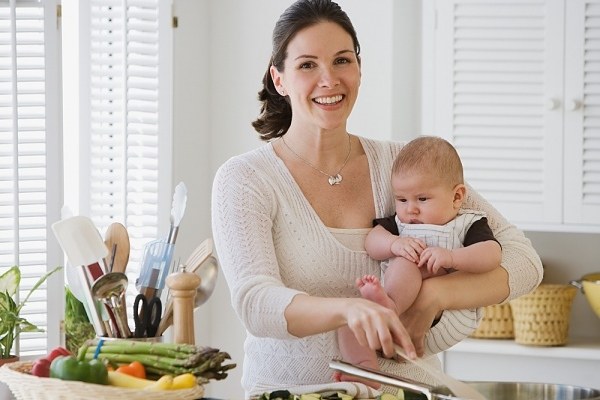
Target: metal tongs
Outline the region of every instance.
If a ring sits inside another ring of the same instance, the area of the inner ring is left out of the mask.
[[[401,389],[424,394],[428,400],[459,400],[447,386],[436,386],[435,387],[403,378],[401,379],[395,375],[365,367],[352,364],[338,360],[332,360],[329,364],[330,368],[337,370],[346,374],[378,382],[387,385],[393,386]]]

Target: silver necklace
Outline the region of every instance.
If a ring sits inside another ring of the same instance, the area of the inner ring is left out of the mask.
[[[304,163],[320,173],[328,177],[328,181],[331,186],[340,184],[343,178],[341,172],[346,166],[350,156],[351,152],[351,139],[349,133],[348,136],[349,149],[345,160],[343,164],[335,175],[331,175],[316,167],[298,154],[288,145],[283,136],[281,138],[286,147],[299,159]]]

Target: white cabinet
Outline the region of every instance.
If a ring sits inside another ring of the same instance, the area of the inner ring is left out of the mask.
[[[456,146],[463,160],[466,179],[510,220],[526,229],[549,230],[600,231],[600,1],[567,0],[514,1],[488,0],[425,0],[423,8],[423,133],[446,137]]]

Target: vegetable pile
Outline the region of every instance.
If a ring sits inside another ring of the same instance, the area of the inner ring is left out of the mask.
[[[72,355],[68,350],[62,347],[57,347],[46,356],[35,361],[32,366],[31,374],[40,377],[47,377],[128,388],[154,391],[167,390],[192,389],[213,379],[219,380],[227,377],[227,371],[235,367],[235,364],[223,364],[230,359],[229,355],[214,348],[182,344],[139,342],[132,340],[104,341],[99,345],[97,340],[87,340],[79,350],[77,356]]]
[[[227,378],[227,371],[234,368],[237,364],[225,364],[226,360],[230,360],[229,354],[214,348],[194,345],[152,342],[145,342],[130,340],[120,340],[118,341],[105,341],[99,350],[97,357],[112,364],[125,364],[137,361],[144,365],[147,376],[159,379],[163,375],[175,376],[189,373],[195,376],[199,384],[203,384],[212,379],[221,380]],[[89,346],[83,346],[79,351],[84,353],[85,359],[91,360],[94,356],[98,342],[95,338],[85,343]]]
[[[31,372],[33,376],[44,377],[50,377],[50,368],[52,361],[56,358],[60,356],[67,356],[71,355],[70,351],[63,347],[56,347],[45,357],[38,359],[33,363]]]

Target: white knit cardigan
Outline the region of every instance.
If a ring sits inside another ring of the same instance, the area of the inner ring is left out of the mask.
[[[271,144],[229,159],[217,172],[212,191],[212,223],[215,246],[224,275],[230,289],[232,305],[247,331],[242,384],[248,398],[267,391],[290,388],[304,392],[315,391],[321,388],[347,388],[347,384],[331,385],[332,372],[328,366],[329,360],[341,358],[335,331],[299,338],[288,333],[284,311],[295,295],[302,293],[325,297],[358,297],[355,279],[365,274],[381,275],[379,263],[369,258],[364,251],[353,251],[343,246],[323,224],[303,194],[285,165],[275,153]],[[532,291],[542,279],[541,261],[527,238],[504,218],[473,190],[469,191],[464,207],[484,211],[494,234],[502,246],[502,266],[508,271],[510,291],[509,300]],[[377,219],[394,213],[394,204],[389,178],[393,160],[403,144],[359,138],[368,158]],[[434,354],[447,349],[468,336],[476,327],[480,316],[477,310],[445,311],[441,320],[426,336],[427,354]],[[381,367],[395,374],[419,381],[429,380],[421,371],[408,365],[382,360]],[[437,362],[437,357],[431,357],[431,362]]]

